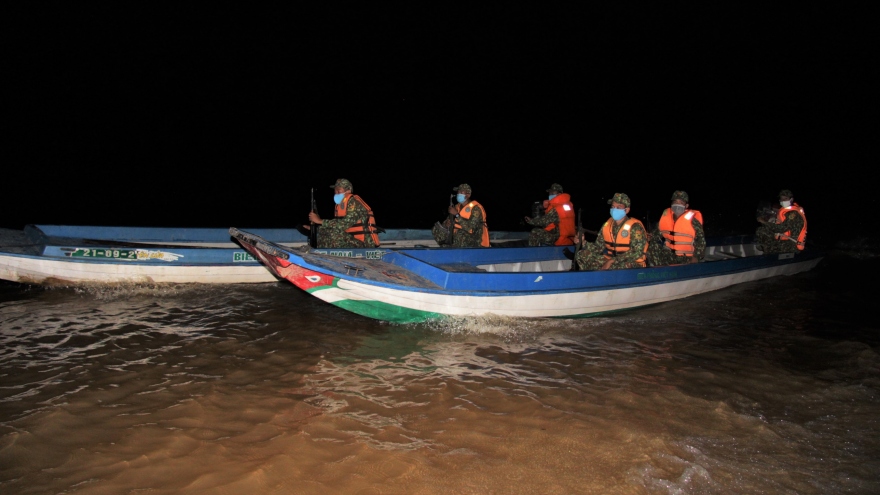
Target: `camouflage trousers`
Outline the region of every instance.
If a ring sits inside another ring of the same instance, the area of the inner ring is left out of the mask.
[[[756,230],[755,238],[755,242],[763,252],[765,254],[783,253],[794,252],[798,252],[797,246],[795,242],[788,240],[779,240],[775,239],[775,234],[766,227],[762,226]]]
[[[440,246],[449,247],[481,247],[482,239],[482,232],[477,232],[470,234],[460,230],[454,233],[452,245],[447,244],[448,228],[436,221],[432,229],[432,235],[434,239]],[[449,222],[444,222],[447,226]]]
[[[529,246],[554,245],[559,237],[558,229],[553,231],[548,231],[541,228],[534,228],[529,232],[528,244]]]
[[[590,247],[580,250],[575,257],[579,270],[584,271],[590,271],[599,270],[607,260],[601,250],[591,249],[593,246],[592,244]],[[611,270],[633,268],[640,268],[645,266],[644,263],[640,263],[635,261],[627,261],[615,259],[609,269]]]
[[[432,229],[432,235],[437,244],[441,246],[447,246],[448,234],[449,232],[447,227],[443,225],[439,222],[436,222]]]
[[[649,244],[647,255],[647,265],[652,267],[674,265],[688,263],[689,259],[685,256],[680,256],[676,255],[675,251],[667,247],[664,242],[655,240],[660,237],[658,233]]]
[[[350,234],[340,229],[329,228],[322,225],[318,230],[317,243],[317,248],[362,248],[366,247],[364,242],[356,239]]]

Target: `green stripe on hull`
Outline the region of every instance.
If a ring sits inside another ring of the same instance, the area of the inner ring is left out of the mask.
[[[444,314],[415,310],[377,301],[349,300],[342,300],[331,303],[338,307],[367,317],[397,323],[416,323],[443,318]]]
[[[445,314],[415,310],[373,300],[350,300],[346,299],[330,303],[340,308],[370,318],[397,323],[416,323],[443,318]],[[331,285],[316,286],[306,290],[309,294],[331,288],[339,288],[338,285],[339,278],[334,277]]]

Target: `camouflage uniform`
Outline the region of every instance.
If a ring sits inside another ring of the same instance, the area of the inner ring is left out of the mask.
[[[365,241],[361,241],[355,238],[351,233],[347,233],[346,230],[357,224],[368,225],[370,218],[369,212],[363,203],[353,198],[348,203],[345,216],[332,219],[323,220],[317,235],[317,248],[353,248],[376,247],[370,234],[364,234]],[[339,186],[351,192],[352,187],[350,182],[341,178],[333,187]]]
[[[462,217],[457,217],[457,221],[462,228],[454,232],[453,237],[452,247],[481,247],[484,224],[484,213],[481,207],[477,206],[473,210],[469,219]],[[450,223],[448,216],[442,223],[437,222],[432,229],[432,234],[435,240],[439,245],[450,247],[446,242],[447,241],[448,229],[453,227]],[[463,184],[453,189],[462,193],[471,193],[472,191],[469,185]],[[457,203],[455,206],[459,212],[464,205]],[[467,202],[474,201],[471,197]]]
[[[652,232],[647,255],[647,260],[648,266],[663,266],[687,263],[688,259],[684,256],[678,256],[675,251],[666,246],[663,235],[660,232],[659,228],[654,228]],[[704,260],[706,243],[704,231],[702,224],[695,216],[691,220],[694,231],[694,257],[700,260]],[[672,200],[680,199],[688,204],[688,196],[686,192],[682,191],[675,191],[672,196]]]
[[[560,231],[559,227],[560,219],[557,211],[554,209],[548,213],[532,219],[526,223],[536,227],[530,231],[528,240],[529,246],[550,245],[554,245],[559,238]],[[549,232],[543,228],[552,223],[556,225]]]
[[[686,263],[688,262],[687,257],[675,255],[675,251],[667,247],[659,230],[655,228],[652,232],[652,240],[649,245],[647,256],[648,266],[663,266]],[[692,218],[692,224],[695,232],[694,245],[694,256],[700,260],[704,260],[706,241],[703,226],[696,218]]]
[[[528,242],[528,246],[555,245],[559,239],[561,232],[560,226],[561,222],[557,208],[553,207],[549,212],[538,215],[533,218],[526,217],[526,223],[536,227],[530,231]],[[564,193],[563,187],[559,183],[554,183],[545,191],[549,194],[554,194],[554,197]],[[543,201],[544,210],[547,209],[550,199],[548,195],[548,200]],[[546,230],[545,227],[552,224],[555,226],[550,230]]]
[[[591,271],[600,269],[607,260],[604,255],[605,251],[605,244],[602,232],[606,224],[610,222],[612,235],[614,239],[629,217],[623,218],[619,224],[610,218],[601,227],[594,243],[584,246],[575,256],[579,269],[583,271]],[[635,260],[642,257],[647,243],[647,233],[642,224],[636,222],[630,230],[630,249],[626,252],[612,257],[613,261],[610,270],[633,268],[640,268],[645,265]],[[630,207],[630,200],[626,194],[616,193],[609,203],[614,202],[620,203]]]
[[[804,227],[804,219],[801,214],[795,211],[790,211],[785,214],[784,220],[780,223],[769,223],[763,224],[757,228],[755,236],[755,241],[764,254],[795,252],[799,251],[796,243],[790,240],[776,239],[775,234],[790,231],[795,239]],[[782,190],[778,196],[782,197],[794,198],[790,190]]]

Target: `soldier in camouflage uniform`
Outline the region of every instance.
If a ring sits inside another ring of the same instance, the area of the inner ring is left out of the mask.
[[[795,208],[784,213],[784,220],[778,223],[778,217],[770,220],[760,217],[756,220],[762,224],[756,231],[755,241],[764,254],[798,252],[797,238],[801,231],[806,229],[806,220],[802,210],[793,200],[793,196],[790,190],[780,190],[779,197],[780,204],[784,209],[790,206]],[[781,233],[790,232],[793,239],[777,238]]]
[[[645,252],[648,244],[647,233],[642,223],[638,220],[627,216],[631,203],[629,197],[622,193],[616,193],[608,203],[612,205],[611,211],[612,217],[607,220],[600,229],[595,242],[583,246],[575,257],[579,269],[584,271],[601,270],[610,270],[645,267]],[[605,229],[610,227],[611,240],[618,239],[618,235],[629,240],[629,250],[615,254],[606,244],[604,236]],[[576,241],[583,245],[584,238],[582,233],[578,233]],[[629,225],[629,229],[624,229],[625,225]]]
[[[529,246],[552,245],[573,245],[572,238],[575,232],[573,207],[568,194],[564,193],[561,184],[553,183],[547,191],[548,199],[543,202],[545,213],[534,218],[527,216],[523,218],[526,224],[536,227],[530,230],[528,241]],[[563,214],[570,212],[570,217],[561,220],[558,208],[566,208]],[[563,229],[566,233],[566,238],[560,241],[560,234]],[[552,229],[548,230],[545,228],[552,225]]]
[[[337,216],[333,219],[322,220],[316,212],[309,212],[309,218],[312,223],[320,225],[317,238],[317,248],[354,248],[377,247],[379,244],[376,232],[376,226],[372,211],[366,203],[358,196],[352,194],[353,187],[350,181],[343,179],[338,179],[335,184],[329,187],[334,188],[334,199],[337,211],[345,206],[344,216]],[[362,241],[356,236],[364,237]],[[358,230],[353,233],[349,230]]]
[[[668,237],[663,235],[658,224],[648,237],[649,241],[649,249],[647,255],[648,266],[663,266],[687,263],[697,263],[704,258],[706,243],[701,214],[696,210],[689,209],[689,197],[685,191],[674,191],[671,200],[671,207],[663,212],[661,220],[667,215],[671,215],[672,223],[676,222],[682,215],[694,213],[691,217],[691,225],[694,231],[694,236],[692,240],[693,252],[692,256],[688,256],[669,247],[665,239],[673,240],[673,231],[669,232]]]
[[[456,199],[457,203],[448,206],[449,217],[441,223],[437,222],[432,229],[433,237],[438,244],[445,247],[489,247],[488,229],[485,221],[486,217],[484,209],[479,203],[471,199],[472,189],[468,184],[462,184],[452,189],[457,192]],[[447,243],[449,228],[453,228],[454,224],[461,228],[454,228],[451,246]]]

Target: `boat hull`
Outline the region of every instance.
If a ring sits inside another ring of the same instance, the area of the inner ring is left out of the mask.
[[[821,256],[788,254],[736,257],[698,264],[601,272],[575,272],[559,269],[570,264],[559,248],[526,248],[506,250],[447,250],[402,250],[355,257],[354,251],[347,257],[334,257],[317,250],[288,250],[254,237],[240,239],[242,245],[278,276],[326,302],[366,317],[401,323],[425,321],[446,316],[490,315],[537,318],[564,318],[587,317],[662,303],[765,278],[799,273],[812,269],[822,260]],[[735,245],[716,250],[722,254],[734,251]],[[535,268],[522,270],[524,264]],[[554,267],[551,272],[543,269],[548,266]]]
[[[216,284],[269,283],[279,281],[266,267],[230,238],[229,229],[209,228],[109,227],[90,226],[29,225],[23,230],[0,229],[0,279],[20,283],[47,285],[58,285],[124,283],[183,283]],[[383,244],[393,249],[435,244],[429,229],[390,229],[380,235]],[[294,229],[254,229],[280,246],[292,249],[308,245],[308,238]],[[525,238],[529,233],[499,232],[494,237],[496,242],[518,241]]]
[[[15,255],[0,253],[0,279],[21,283],[41,285],[64,285],[94,283],[104,284],[115,283],[147,283],[152,284],[171,283],[229,284],[274,282],[278,280],[260,264],[253,263],[239,266],[224,264],[215,265],[207,264],[168,265],[113,262],[82,261],[55,259],[38,256]]]

